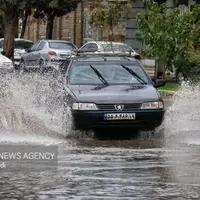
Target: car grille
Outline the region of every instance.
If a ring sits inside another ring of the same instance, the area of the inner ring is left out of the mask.
[[[119,105],[119,104],[97,104],[98,109],[101,110],[116,110],[115,107],[115,105]],[[134,103],[130,104],[121,104],[120,105],[124,105],[124,109],[122,110],[124,110],[139,109],[141,105],[141,103]]]

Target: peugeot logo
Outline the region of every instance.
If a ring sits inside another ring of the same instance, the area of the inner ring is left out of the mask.
[[[123,110],[124,109],[124,105],[116,105],[114,106],[116,110]]]

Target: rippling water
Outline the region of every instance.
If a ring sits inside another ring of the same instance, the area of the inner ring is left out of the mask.
[[[0,118],[1,133],[0,144],[28,144],[57,145],[59,150],[58,172],[54,173],[50,171],[40,172],[28,172],[16,171],[7,172],[1,169],[0,180],[0,199],[39,199],[56,200],[62,199],[85,200],[96,200],[101,199],[124,200],[128,199],[147,200],[151,199],[156,200],[165,200],[200,199],[200,161],[199,157],[200,151],[200,128],[199,121],[200,91],[198,86],[192,87],[185,83],[176,94],[166,116],[165,121],[162,127],[165,129],[165,139],[161,140],[140,138],[136,140],[102,141],[98,141],[91,137],[65,137],[71,134],[69,129],[63,126],[62,103],[62,86],[50,75],[28,74],[21,76],[15,74],[12,76],[8,76],[1,79],[1,96],[0,103],[1,107]],[[54,90],[49,86],[55,82]]]

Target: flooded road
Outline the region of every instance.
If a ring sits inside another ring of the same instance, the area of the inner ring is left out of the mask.
[[[60,112],[60,102],[55,103],[54,99],[58,98],[59,94],[50,92],[47,84],[48,80],[40,77],[28,77],[9,80],[10,86],[6,86],[8,91],[13,94],[7,98],[5,94],[1,99],[5,99],[1,102],[1,131],[0,144],[27,145],[56,145],[59,151],[58,158],[58,165],[56,173],[50,170],[38,172],[17,170],[9,171],[0,170],[0,199],[5,199],[34,200],[38,199],[53,200],[98,200],[102,199],[121,200],[165,200],[200,199],[200,127],[199,123],[200,117],[199,111],[200,101],[200,91],[198,87],[192,90],[188,85],[181,89],[173,100],[166,100],[166,106],[171,105],[168,109],[162,128],[164,128],[164,139],[157,139],[146,133],[141,134],[140,138],[132,140],[117,140],[113,141],[109,140],[101,141],[97,140],[90,135],[77,137],[72,134],[70,138],[70,128],[67,133],[62,128]],[[17,116],[12,122],[7,120],[10,116],[9,111]],[[35,86],[40,86],[35,91]],[[18,124],[14,122],[18,119]]]

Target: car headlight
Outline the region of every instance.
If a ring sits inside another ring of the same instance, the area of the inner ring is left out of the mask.
[[[98,110],[97,106],[93,103],[73,103],[72,108],[74,110]]]
[[[163,109],[164,107],[164,106],[163,102],[159,101],[160,102],[146,102],[142,104],[141,109]]]

